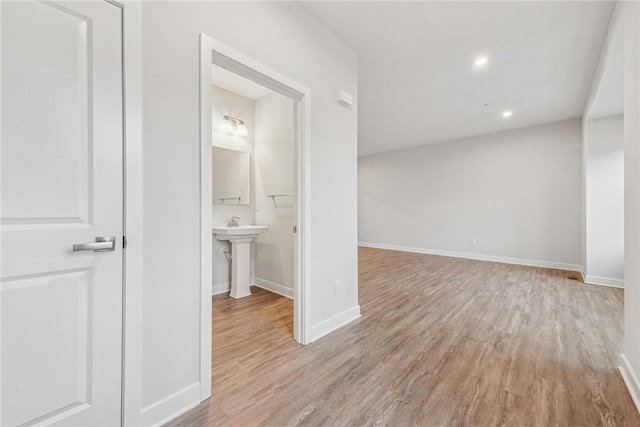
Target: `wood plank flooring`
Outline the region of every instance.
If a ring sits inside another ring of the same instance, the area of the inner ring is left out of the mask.
[[[174,426],[332,426],[390,425],[399,426],[640,426],[640,417],[616,369],[623,331],[623,290],[585,285],[569,278],[569,273],[563,271],[426,255],[359,248],[359,287],[362,318],[304,348],[292,340],[292,300],[253,287],[253,296],[238,301],[225,297],[213,299],[213,397],[167,425]]]

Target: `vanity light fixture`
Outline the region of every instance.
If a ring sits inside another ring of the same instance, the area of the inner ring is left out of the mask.
[[[244,121],[230,116],[225,115],[222,123],[218,129],[222,132],[232,134],[236,136],[243,137],[248,136],[248,131]]]
[[[505,110],[504,112],[503,110],[502,117],[505,118],[510,118],[513,114],[514,113],[510,110]]]
[[[474,65],[476,68],[480,68],[484,66],[488,63],[488,58],[485,56],[479,56],[481,57],[477,57],[474,62]]]
[[[248,131],[246,125],[243,123],[242,123],[238,125],[235,131],[235,135],[242,137],[244,137],[248,135]]]
[[[219,127],[219,131],[225,133],[231,133],[235,130],[234,129],[230,121],[226,120],[226,118],[225,118]]]

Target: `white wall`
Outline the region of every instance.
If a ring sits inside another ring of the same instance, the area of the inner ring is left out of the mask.
[[[586,283],[614,286],[624,286],[624,240],[623,149],[624,77],[624,32],[620,2],[613,13],[593,78],[583,115],[583,190],[582,194],[583,212],[582,220],[583,228],[582,238],[583,260]]]
[[[166,2],[142,2],[144,215],[145,254],[144,265],[142,422],[153,425],[199,401],[200,318],[199,144],[199,34],[204,33],[308,87],[311,91],[311,112],[310,195],[311,199],[309,293],[312,302],[309,317],[312,330],[330,330],[341,313],[357,312],[357,108],[347,111],[335,104],[335,92],[342,87],[357,97],[357,58],[354,52],[295,3],[189,2],[170,1]],[[334,296],[333,283],[336,278],[342,281],[343,292]]]
[[[279,197],[272,199],[266,196],[270,194],[294,194],[294,116],[293,103],[290,99],[276,93],[257,99],[255,105],[255,177],[256,209],[255,216],[256,224],[270,226],[269,232],[258,237],[254,243],[255,269],[255,280],[257,284],[288,296],[293,296],[293,254],[294,244],[292,228],[295,224],[295,199],[291,197]]]
[[[587,120],[585,139],[586,199],[586,272],[585,281],[589,283],[616,286],[623,286],[624,282],[624,137],[623,130],[624,122],[622,114],[617,116]]]
[[[623,80],[623,99],[622,112],[624,116],[623,124],[624,152],[624,238],[624,340],[619,369],[637,408],[640,409],[640,309],[640,235],[640,154],[640,4],[634,1],[626,1],[617,3],[593,81],[589,98],[585,107],[584,122],[585,136],[584,165],[585,192],[583,196],[585,207],[590,189],[589,180],[590,171],[588,157],[592,132],[590,128],[592,116],[598,116],[603,110],[611,111],[610,105],[618,106],[619,79]],[[589,258],[588,244],[590,231],[588,224],[588,209],[585,209],[584,233],[585,237],[585,260]],[[622,77],[619,69],[620,41],[620,34],[623,34],[622,41],[623,46]],[[587,262],[588,271],[592,262]],[[605,102],[599,102],[603,96]]]
[[[581,269],[581,223],[580,219],[581,165],[581,120],[570,120],[551,124],[426,146],[419,148],[363,157],[359,158],[359,240],[364,243],[469,257]]]
[[[213,146],[250,153],[252,166],[251,171],[251,199],[249,205],[236,205],[214,204],[213,208],[212,225],[217,226],[224,226],[231,217],[236,216],[240,217],[240,224],[247,225],[255,223],[254,218],[255,181],[253,172],[254,158],[254,144],[255,128],[254,124],[255,108],[255,101],[214,85],[212,91],[212,125],[213,131],[212,142]],[[226,241],[220,241],[213,238],[213,292],[218,293],[228,289],[231,279],[230,266],[222,250],[224,248],[231,251],[230,243]],[[240,137],[216,131],[220,127],[225,114],[243,120],[249,133],[246,137]]]
[[[624,139],[625,143],[624,186],[625,204],[624,208],[625,242],[625,273],[624,314],[625,335],[621,371],[636,405],[640,410],[640,348],[640,279],[640,114],[640,5],[636,2],[624,2],[619,5],[622,9],[625,36],[624,59]]]

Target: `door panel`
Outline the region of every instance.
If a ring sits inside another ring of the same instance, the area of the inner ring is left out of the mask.
[[[2,346],[7,348],[2,361],[9,369],[3,370],[3,383],[18,385],[20,393],[14,397],[26,401],[29,405],[18,405],[14,408],[5,408],[8,424],[19,424],[33,419],[34,415],[54,413],[62,408],[70,409],[89,404],[90,398],[88,394],[90,387],[88,373],[90,349],[88,345],[88,326],[91,322],[88,299],[91,292],[90,271],[83,270],[36,277],[23,277],[3,283],[3,319],[22,326],[18,328],[3,328]]]
[[[2,383],[1,425],[37,424],[74,426],[119,425],[121,412],[123,175],[123,130],[121,9],[105,0],[76,2],[41,2],[31,1],[1,2],[2,108],[1,161],[1,272],[2,312],[1,321]],[[117,236],[115,250],[110,252],[72,251],[73,244],[91,242],[98,236]]]
[[[91,148],[91,139],[88,134],[91,120],[89,80],[91,76],[88,39],[91,35],[89,18],[50,4],[26,2],[25,4],[7,4],[2,13],[8,15],[3,21],[17,17],[22,25],[14,25],[3,31],[3,38],[9,37],[2,47],[4,61],[9,61],[8,67],[3,67],[3,80],[10,82],[26,82],[16,86],[3,86],[5,97],[11,101],[11,107],[3,112],[3,123],[9,126],[3,137],[15,142],[3,148],[3,219],[32,223],[32,219],[84,222],[89,222],[88,174],[90,165],[87,151]],[[14,159],[29,159],[29,168]],[[20,186],[12,185],[20,181]],[[26,91],[24,84],[30,87]]]

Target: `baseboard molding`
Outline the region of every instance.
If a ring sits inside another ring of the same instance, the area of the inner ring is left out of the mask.
[[[608,278],[600,277],[596,276],[586,275],[584,281],[584,283],[592,285],[604,286],[611,287],[620,288],[624,288],[624,280]]]
[[[403,246],[374,243],[359,242],[358,246],[373,248],[390,250],[407,252],[434,255],[485,261],[539,267],[557,269],[577,272],[581,273],[583,269],[582,265],[555,262],[506,257],[498,256],[469,253],[448,251],[431,249],[407,247]]]
[[[630,365],[628,360],[624,354],[621,354],[621,364],[619,368],[620,373],[627,388],[638,411],[640,412],[640,382],[634,370]]]
[[[288,288],[279,284],[262,279],[258,278],[254,278],[251,284],[261,288],[280,295],[293,299],[293,289]],[[218,295],[228,293],[230,293],[231,283],[220,283],[222,284],[212,285],[212,295]]]
[[[356,306],[340,313],[310,328],[310,336],[309,343],[310,343],[328,334],[353,321],[360,317],[360,306],[356,304]]]
[[[262,279],[256,277],[253,281],[254,285],[261,288],[288,298],[293,299],[293,289],[288,288],[279,284]]]
[[[141,424],[144,426],[160,426],[184,413],[185,412],[200,404],[200,383],[195,383],[157,402],[142,409],[141,414]]]
[[[231,283],[227,282],[229,283],[223,283],[215,285],[212,285],[212,295],[217,295],[227,293],[230,291]]]

